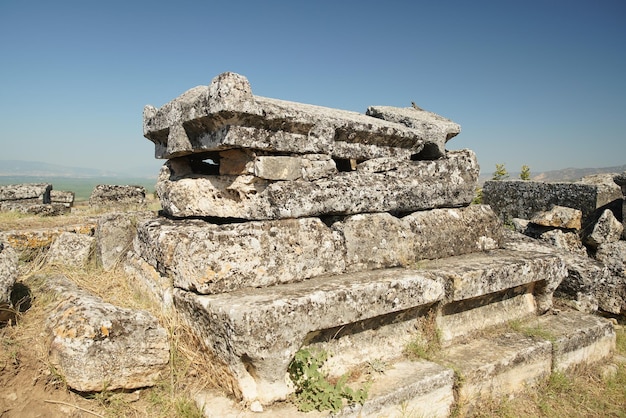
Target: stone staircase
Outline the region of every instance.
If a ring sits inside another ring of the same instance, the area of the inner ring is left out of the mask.
[[[207,416],[298,416],[294,406],[284,402],[294,391],[287,369],[300,349],[322,350],[330,355],[323,369],[332,378],[350,374],[356,385],[369,381],[369,395],[364,404],[344,407],[340,416],[448,416],[455,407],[470,405],[481,397],[514,392],[560,369],[609,356],[616,340],[611,324],[604,319],[575,312],[553,310],[552,294],[568,272],[557,254],[506,249],[500,221],[487,205],[470,205],[479,171],[472,151],[445,151],[442,146],[459,131],[455,123],[420,109],[371,108],[366,116],[253,96],[246,78],[229,73],[218,76],[208,88],[195,88],[158,110],[149,106],[144,113],[144,135],[155,143],[156,155],[168,159],[157,185],[164,211],[163,217],[140,222],[126,270],[159,298],[177,309],[233,378],[234,386],[224,388],[235,400],[225,398],[225,393],[199,396]],[[429,354],[420,359],[406,348],[417,341],[430,345]],[[312,162],[324,162],[323,170],[312,172]]]

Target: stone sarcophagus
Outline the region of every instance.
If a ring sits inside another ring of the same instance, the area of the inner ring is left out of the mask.
[[[405,343],[415,334],[415,323],[428,312],[434,312],[445,343],[484,328],[549,310],[553,292],[567,272],[559,256],[528,251],[518,253],[505,248],[501,221],[488,205],[471,205],[480,172],[475,154],[469,150],[448,151],[445,144],[460,132],[459,124],[418,108],[371,107],[363,114],[255,96],[245,76],[227,72],[214,78],[210,85],[193,88],[160,108],[148,106],[144,109],[144,136],[154,143],[156,157],[166,159],[155,187],[163,209],[161,217],[140,222],[125,269],[166,302],[172,302],[237,382],[231,392],[248,404],[267,404],[284,399],[294,390],[286,376],[289,363],[300,348],[320,345],[335,353],[333,369],[338,372],[352,364],[401,358]],[[454,373],[444,367],[427,362],[410,365],[417,375],[425,375],[416,369],[438,370],[437,390],[447,409],[453,401]],[[423,407],[420,403],[420,415],[440,415]]]

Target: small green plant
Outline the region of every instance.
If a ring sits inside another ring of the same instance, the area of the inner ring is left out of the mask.
[[[505,179],[509,177],[509,175],[506,169],[504,164],[496,164],[496,170],[493,174],[492,179],[493,180],[497,181]]]
[[[531,175],[530,171],[530,167],[527,165],[523,165],[521,169],[520,176],[519,174],[520,179],[526,181],[530,180]]]
[[[482,188],[476,188],[475,196],[473,200],[472,199],[472,204],[482,204],[483,200],[483,192]]]
[[[290,377],[296,387],[296,392],[295,396],[298,409],[303,412],[330,410],[336,412],[342,409],[344,405],[344,398],[349,404],[358,403],[363,404],[368,397],[368,387],[355,390],[347,385],[347,375],[343,375],[335,384],[331,383],[320,369],[328,358],[328,354],[322,350],[313,352],[303,348],[297,352],[288,369]]]

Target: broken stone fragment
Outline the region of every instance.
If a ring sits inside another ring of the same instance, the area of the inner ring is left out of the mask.
[[[429,158],[439,158],[445,155],[445,142],[452,137],[457,125],[429,112],[414,115],[414,120],[425,119],[422,123],[415,122],[411,126],[353,112],[262,97],[253,95],[248,80],[239,74],[223,73],[213,79],[209,86],[197,86],[158,109],[147,105],[144,110],[144,136],[155,144],[155,157],[166,159],[186,155],[233,148],[247,148],[277,152],[321,153],[341,158],[351,158],[359,160],[376,157],[398,155],[393,149],[407,151],[407,155],[418,155],[426,148]]]
[[[624,228],[622,224],[618,221],[610,210],[607,209],[602,212],[602,214],[598,220],[583,231],[583,239],[585,243],[593,248],[597,248],[599,245],[617,241],[621,238]]]
[[[555,205],[550,210],[537,212],[531,217],[530,221],[537,225],[559,228],[580,230],[581,228],[582,211],[572,208]]]
[[[140,207],[145,205],[145,199],[146,191],[143,186],[125,185],[108,185],[102,184],[95,187],[90,196],[89,202],[90,206],[114,207],[117,206],[138,206]]]
[[[94,237],[82,234],[67,232],[63,232],[56,238],[50,247],[47,256],[47,260],[49,264],[66,265],[76,267],[84,267],[87,263],[93,251]]]
[[[18,254],[11,246],[4,242],[0,241],[0,307],[4,306],[5,308],[9,306],[11,302],[10,298],[11,292],[18,276]]]
[[[619,186],[621,187],[622,192],[625,197],[626,195],[626,170],[625,172],[618,174],[613,177],[614,182]]]
[[[23,183],[25,184],[1,185],[0,188],[0,201],[8,201],[33,200],[37,203],[44,204],[50,203],[50,193],[53,185],[45,183]]]
[[[49,361],[63,377],[66,384],[72,389],[83,392],[123,389],[133,389],[155,385],[167,369],[169,358],[169,344],[167,332],[149,312],[121,308],[104,302],[99,298],[82,290],[63,276],[46,277],[46,290],[56,293],[59,302],[51,311],[47,320],[47,331],[50,336]]]

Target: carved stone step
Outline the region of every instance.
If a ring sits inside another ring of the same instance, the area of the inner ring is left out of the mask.
[[[336,364],[351,365],[350,357],[361,361],[394,357],[400,354],[407,337],[411,335],[411,323],[436,304],[443,306],[439,322],[443,324],[444,337],[454,322],[449,319],[464,310],[476,309],[476,303],[487,306],[508,289],[514,289],[528,285],[528,291],[539,291],[541,297],[551,299],[548,295],[563,277],[565,271],[557,256],[535,253],[513,253],[504,249],[490,252],[443,259],[435,263],[426,263],[419,270],[389,269],[315,278],[307,281],[251,290],[241,290],[225,294],[201,295],[178,289],[174,290],[174,301],[208,346],[228,365],[238,381],[244,398],[268,403],[284,397],[290,392],[284,381],[287,367],[298,349],[306,345],[319,345],[338,354]],[[500,318],[501,322],[534,313],[534,296],[529,292],[525,297],[531,307],[522,313]],[[462,329],[478,330],[482,326],[475,317],[467,316],[474,323]],[[486,321],[482,327],[493,325],[495,321]],[[445,311],[448,305],[455,307],[452,312]]]
[[[548,313],[542,316],[512,323],[505,327],[496,327],[463,341],[456,340],[453,345],[440,351],[433,361],[419,360],[415,361],[399,360],[387,366],[379,373],[372,374],[368,397],[363,405],[346,406],[337,416],[358,417],[364,418],[420,416],[447,417],[456,410],[462,414],[471,410],[481,399],[505,396],[532,386],[555,370],[562,370],[573,365],[598,361],[610,355],[615,345],[615,335],[611,323],[603,318],[575,311],[564,311],[557,314]],[[279,403],[267,407],[261,412],[246,411],[231,401],[212,395],[205,394],[198,402],[207,417],[237,417],[241,418],[264,417],[322,417],[328,414],[318,412],[302,413],[297,411],[294,405]]]

